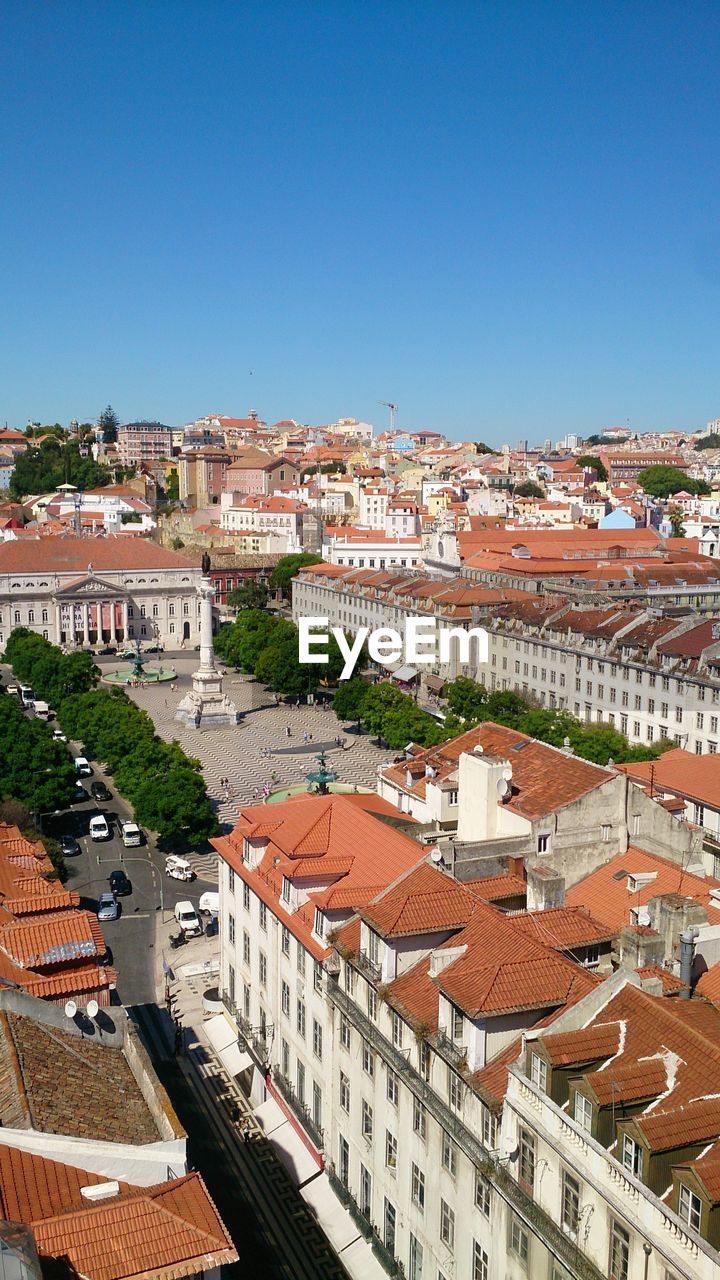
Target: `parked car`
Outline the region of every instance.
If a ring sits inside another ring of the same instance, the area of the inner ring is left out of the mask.
[[[115,646],[111,645],[107,645],[96,649],[96,656],[104,656],[115,655],[117,651]]]
[[[131,821],[126,821],[121,824],[121,836],[124,847],[137,847],[141,845],[142,841],[142,834],[141,830],[137,824]]]
[[[161,644],[152,643],[143,647],[143,652],[148,654],[159,653],[164,652],[164,646]]]
[[[108,801],[112,800],[112,794],[105,784],[100,781],[95,781],[91,784],[90,791],[93,798],[99,801]]]
[[[199,902],[199,910],[201,914],[207,914],[216,918],[219,913],[219,893],[216,891],[206,891],[201,896]]]
[[[78,776],[82,777],[91,776],[93,772],[92,768],[86,758],[82,756],[75,757],[75,768]]]
[[[114,892],[104,892],[99,895],[97,914],[98,920],[103,921],[112,921],[117,919],[119,914],[118,904]]]
[[[59,729],[55,729],[52,734],[53,740],[60,742],[67,743],[68,740],[66,735]]]
[[[90,838],[94,841],[105,840],[110,838],[110,828],[104,815],[100,814],[91,817],[89,827]]]
[[[109,882],[110,888],[116,896],[126,896],[132,894],[132,885],[124,870],[119,869],[112,872],[109,877]]]
[[[87,792],[80,782],[76,782],[74,791],[71,803],[75,804],[78,803],[82,803],[88,800],[89,796]]]
[[[202,927],[198,916],[193,904],[189,901],[181,901],[176,904],[174,912],[175,918],[178,924],[185,935],[189,936],[202,934]]]
[[[195,874],[186,859],[175,855],[170,855],[166,858],[165,871],[169,877],[184,881],[192,881]]]
[[[67,832],[61,836],[60,842],[62,857],[72,857],[79,856],[81,852],[81,848],[76,838]]]

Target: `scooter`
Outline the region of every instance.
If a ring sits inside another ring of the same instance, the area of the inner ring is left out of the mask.
[[[186,943],[187,941],[186,935],[182,931],[176,935],[170,935],[169,941],[172,949],[176,949]]]

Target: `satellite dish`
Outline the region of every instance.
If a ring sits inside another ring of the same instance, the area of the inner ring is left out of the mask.
[[[74,1018],[77,1012],[77,1005],[72,999],[66,1002],[64,1008],[64,1012],[67,1018],[72,1019]]]
[[[442,852],[439,847],[435,846],[430,852],[430,858],[433,863],[437,864],[442,862],[443,858]]]
[[[503,801],[509,798],[512,792],[512,788],[509,780],[502,776],[497,783],[497,792],[499,800]]]
[[[98,1003],[94,1000],[90,1000],[87,1005],[87,1013],[90,1018],[95,1018],[98,1013],[99,1009]]]

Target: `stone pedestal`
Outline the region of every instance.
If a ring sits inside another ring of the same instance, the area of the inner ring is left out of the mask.
[[[179,703],[175,718],[188,726],[201,729],[222,728],[236,725],[239,717],[235,706],[223,691],[222,677],[215,664],[212,631],[212,614],[213,588],[211,580],[203,576],[198,589],[200,608],[200,666],[193,675],[193,688]]]

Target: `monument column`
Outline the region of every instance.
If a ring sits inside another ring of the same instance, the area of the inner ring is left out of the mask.
[[[55,629],[56,627],[55,642],[57,645],[61,645],[62,624],[61,605],[58,603],[55,604]]]
[[[110,602],[110,643],[116,643],[116,602],[113,598]]]
[[[189,726],[199,728],[228,727],[238,724],[238,714],[235,706],[223,691],[223,679],[215,664],[212,628],[213,584],[208,575],[209,557],[203,556],[203,574],[197,589],[200,629],[200,664],[192,678],[193,689],[179,703],[175,718]]]
[[[89,632],[89,604],[86,600],[82,605],[83,644],[88,645],[90,641]]]
[[[123,624],[124,640],[127,642],[129,630],[129,603],[126,598],[123,602]]]

